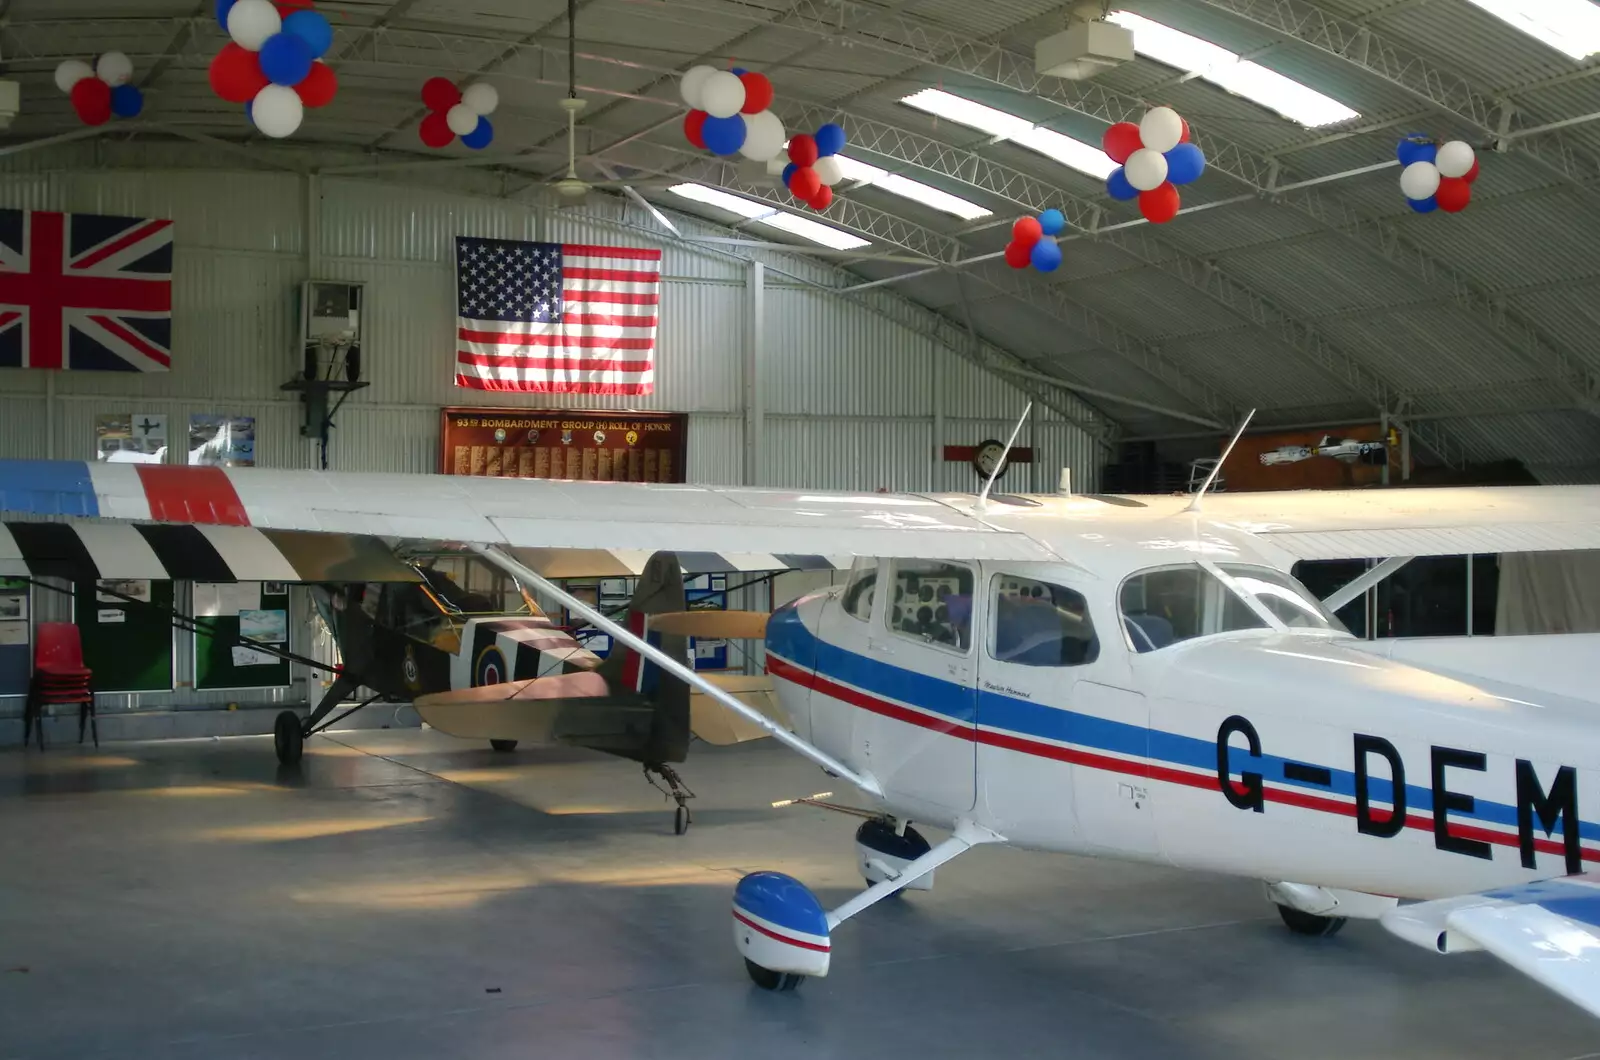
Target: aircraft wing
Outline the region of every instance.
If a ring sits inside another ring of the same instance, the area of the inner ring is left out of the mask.
[[[1205,518],[1253,533],[1297,559],[1346,559],[1400,556],[1600,549],[1600,486],[1538,486],[1393,489],[1217,494],[1203,500]]]
[[[1415,944],[1444,953],[1485,950],[1591,1013],[1600,1017],[1600,875],[1593,874],[1555,879],[1472,895],[1399,906],[1382,916],[1383,925],[1395,934]]]

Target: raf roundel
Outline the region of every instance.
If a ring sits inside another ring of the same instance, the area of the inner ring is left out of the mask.
[[[475,662],[473,682],[475,686],[484,686],[504,683],[508,671],[504,656],[497,646],[489,646],[482,651]]]

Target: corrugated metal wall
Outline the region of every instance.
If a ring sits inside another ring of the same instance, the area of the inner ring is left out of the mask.
[[[316,260],[317,277],[367,283],[364,374],[372,382],[339,413],[329,458],[334,469],[425,472],[435,470],[439,407],[456,404],[663,409],[690,413],[688,473],[693,481],[815,488],[974,489],[972,469],[940,460],[940,447],[1007,436],[1027,397],[883,312],[835,297],[802,281],[826,281],[827,268],[813,261],[761,252],[766,263],[757,392],[763,415],[761,437],[748,439],[745,376],[754,318],[751,263],[703,246],[664,242],[664,282],[657,391],[647,398],[485,397],[453,387],[454,314],[453,241],[456,234],[652,246],[646,235],[624,224],[622,201],[602,198],[584,210],[544,210],[503,199],[363,179],[321,178],[313,211],[308,178],[298,174],[196,170],[193,151],[79,146],[5,159],[0,171],[0,206],[169,217],[176,221],[173,372],[161,375],[0,371],[0,456],[93,458],[95,417],[109,412],[166,413],[175,439],[193,412],[229,412],[256,415],[258,463],[281,467],[314,467],[315,444],[299,436],[300,406],[278,388],[296,372],[295,291]],[[1098,455],[1087,434],[1043,411],[1023,439],[1041,452],[1031,476],[1008,479],[1010,488],[1053,488],[1060,466],[1070,466],[1081,489],[1092,488]],[[688,236],[722,233],[686,217],[678,225]],[[178,697],[143,697],[145,707],[189,702]],[[747,471],[747,441],[758,453],[753,477]]]

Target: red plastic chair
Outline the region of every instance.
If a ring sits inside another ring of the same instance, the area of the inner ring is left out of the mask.
[[[24,714],[24,746],[36,723],[38,747],[43,750],[43,712],[46,705],[79,704],[79,743],[84,739],[86,726],[92,728],[94,743],[98,748],[98,730],[93,691],[91,687],[92,671],[84,666],[79,629],[74,623],[41,623],[36,627],[34,674]]]

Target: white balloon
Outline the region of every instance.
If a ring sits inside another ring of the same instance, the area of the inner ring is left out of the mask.
[[[766,161],[773,158],[782,151],[786,136],[781,120],[768,109],[752,115],[745,115],[746,137],[740,151],[745,157],[757,161]]]
[[[1440,186],[1441,175],[1439,169],[1434,163],[1419,161],[1406,166],[1403,170],[1400,179],[1401,188],[1406,197],[1413,200],[1425,200],[1434,195]]]
[[[726,118],[739,113],[745,102],[745,88],[739,77],[728,71],[714,71],[705,81],[700,91],[701,108],[713,117]]]
[[[683,99],[693,109],[702,109],[702,92],[706,80],[717,71],[715,67],[703,63],[693,67],[685,73],[680,83],[680,91]]]
[[[258,52],[266,40],[282,30],[282,19],[276,7],[268,0],[238,0],[229,11],[227,21],[228,32],[234,41],[247,51]]]
[[[836,156],[825,156],[818,159],[813,166],[822,184],[831,187],[843,179],[842,168]]]
[[[64,93],[69,93],[78,81],[94,76],[94,71],[86,61],[75,59],[61,61],[55,72],[55,82],[60,90]]]
[[[463,92],[462,103],[475,114],[481,116],[489,116],[495,111],[499,102],[498,90],[492,85],[486,82],[478,82],[468,86]]]
[[[1438,148],[1435,164],[1441,177],[1456,178],[1463,177],[1470,171],[1475,160],[1475,154],[1473,148],[1465,142],[1457,140],[1447,142]]]
[[[466,136],[472,133],[477,126],[480,118],[465,102],[452,106],[446,115],[447,125],[457,136]]]
[[[99,79],[114,87],[126,83],[131,80],[133,72],[133,61],[124,53],[116,51],[104,53],[98,60],[95,71]]]
[[[1160,106],[1149,110],[1140,122],[1140,134],[1143,147],[1161,153],[1171,150],[1181,141],[1183,130],[1183,120],[1171,107]]]
[[[259,131],[272,138],[283,138],[291,135],[301,126],[304,111],[301,99],[292,87],[272,84],[260,90],[252,102],[251,113],[254,123]]]
[[[1166,158],[1160,151],[1147,147],[1134,152],[1128,159],[1124,167],[1125,175],[1130,185],[1141,191],[1148,191],[1159,187],[1167,180],[1168,166]]]
[[[788,160],[785,155],[779,154],[767,160],[766,165],[766,171],[769,176],[780,177],[788,164]]]

